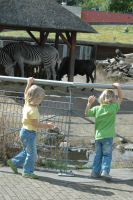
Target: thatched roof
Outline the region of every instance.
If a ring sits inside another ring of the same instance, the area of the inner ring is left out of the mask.
[[[71,31],[91,33],[95,33],[96,31],[89,25],[81,19],[60,5],[54,0],[0,0],[0,26],[10,29],[16,29],[21,30],[25,29],[38,31],[42,30],[43,31],[51,31],[56,32],[57,30],[62,32],[67,31]]]

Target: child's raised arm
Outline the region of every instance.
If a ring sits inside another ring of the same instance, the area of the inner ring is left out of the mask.
[[[85,110],[85,116],[88,116],[88,111],[93,103],[95,102],[95,96],[90,96],[88,99],[88,103]]]
[[[118,100],[121,105],[122,99],[122,93],[119,83],[113,83],[112,86],[113,86],[117,89],[118,93]]]
[[[34,80],[34,78],[33,77],[29,77],[27,80],[27,84],[25,89],[24,96],[25,96],[29,89]]]

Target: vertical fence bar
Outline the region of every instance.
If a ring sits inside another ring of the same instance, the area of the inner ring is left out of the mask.
[[[60,169],[60,173],[58,173],[58,175],[63,176],[73,176],[75,175],[71,172],[73,171],[69,171],[68,173],[68,153],[69,141],[70,135],[71,121],[72,107],[72,89],[73,88],[69,87],[69,103],[68,114],[69,112],[68,121],[68,125],[67,140],[66,152],[65,165],[65,169],[63,173]]]

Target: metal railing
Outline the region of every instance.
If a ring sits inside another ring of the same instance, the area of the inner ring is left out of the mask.
[[[34,83],[48,86],[53,86],[57,87],[68,88],[69,93],[64,95],[55,94],[55,91],[52,96],[52,89],[50,92],[51,94],[46,96],[43,102],[39,105],[40,115],[40,121],[45,122],[52,121],[55,126],[53,130],[42,129],[38,129],[37,136],[37,163],[46,167],[58,169],[64,174],[68,174],[71,168],[82,168],[91,167],[94,155],[94,119],[90,118],[84,117],[84,111],[87,101],[87,97],[86,95],[78,97],[74,95],[75,89],[81,92],[81,88],[92,88],[98,89],[113,88],[112,84],[84,83],[52,81],[50,80],[35,79]],[[24,103],[23,93],[14,91],[1,90],[0,93],[0,158],[6,159],[15,155],[21,148],[21,144],[19,138],[19,131],[21,127],[22,110]],[[112,167],[121,166],[128,167],[133,165],[133,136],[131,132],[133,127],[132,116],[133,112],[132,107],[132,102],[127,99],[124,99],[116,121],[116,126],[117,136],[114,145],[114,159],[112,163]],[[0,82],[7,82],[10,84],[14,82],[17,83],[27,83],[27,78],[0,76]],[[133,90],[133,85],[120,85],[123,90]],[[128,152],[128,157],[123,153]],[[126,108],[128,104],[129,109]],[[126,117],[130,114],[129,118]]]

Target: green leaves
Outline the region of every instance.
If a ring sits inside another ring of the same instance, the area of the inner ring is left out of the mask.
[[[132,10],[133,8],[133,4],[132,0],[125,0],[127,1],[123,0],[110,0],[109,10],[115,12],[128,12]]]
[[[133,0],[56,0],[57,2],[61,4],[63,2],[67,2],[67,5],[72,6],[79,6],[83,8],[83,9],[92,10],[90,9],[94,8],[104,11],[120,12],[124,13],[122,12],[129,12],[133,11]]]

